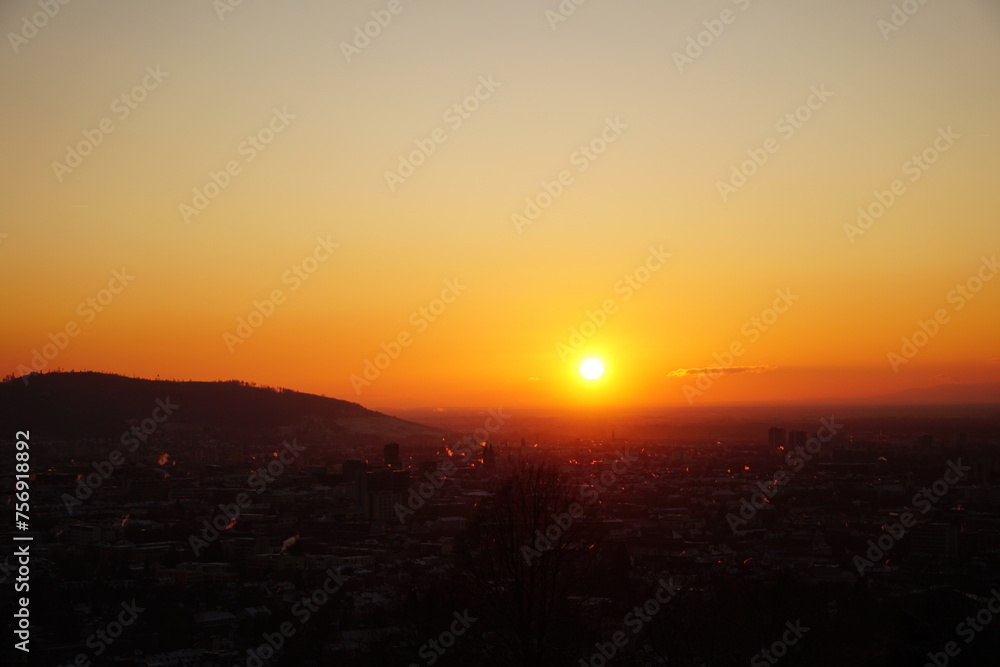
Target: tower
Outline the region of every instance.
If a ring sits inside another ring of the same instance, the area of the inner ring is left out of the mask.
[[[398,443],[389,443],[384,446],[383,450],[384,466],[397,470],[402,469],[402,465],[400,455]]]
[[[788,445],[790,448],[801,447],[805,446],[807,439],[807,434],[805,431],[795,430],[788,431]]]
[[[786,432],[784,428],[773,427],[768,429],[768,439],[769,445],[772,449],[783,448],[786,444]]]

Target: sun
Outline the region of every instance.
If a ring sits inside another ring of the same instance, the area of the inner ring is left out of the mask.
[[[579,369],[582,376],[588,380],[595,380],[601,377],[604,372],[604,365],[600,360],[593,358],[588,358],[582,362]]]

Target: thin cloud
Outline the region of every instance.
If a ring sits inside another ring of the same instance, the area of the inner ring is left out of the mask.
[[[668,377],[681,377],[709,375],[749,373],[760,373],[775,370],[775,366],[756,365],[758,366],[740,366],[718,367],[688,368],[680,368],[668,373]]]

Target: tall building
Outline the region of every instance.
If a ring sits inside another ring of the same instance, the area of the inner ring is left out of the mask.
[[[807,434],[805,431],[795,430],[788,431],[788,438],[787,443],[789,448],[804,447],[807,440]]]
[[[494,449],[492,443],[487,443],[484,447],[482,453],[483,468],[490,470],[494,469],[496,466],[496,458]]]
[[[342,467],[342,478],[344,482],[351,482],[354,486],[354,500],[358,508],[364,508],[365,504],[365,478],[367,467],[365,463],[359,460],[348,460],[343,462]]]
[[[364,508],[366,517],[369,521],[378,522],[383,522],[397,519],[396,505],[405,502],[405,498],[410,486],[410,472],[397,470],[380,470],[366,473],[364,477]]]
[[[784,428],[773,427],[768,429],[768,440],[770,448],[786,447],[786,432]]]
[[[387,443],[383,449],[384,466],[397,470],[402,468],[399,447],[399,443]]]
[[[357,481],[363,476],[366,471],[367,467],[361,460],[348,460],[343,462],[342,467],[342,475],[345,481]]]

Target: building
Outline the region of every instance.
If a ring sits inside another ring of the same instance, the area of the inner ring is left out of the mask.
[[[492,470],[496,468],[496,456],[492,443],[488,443],[483,447],[482,456],[483,467],[488,470]]]
[[[397,470],[381,470],[366,473],[364,480],[364,507],[366,520],[374,522],[382,522],[390,520],[398,520],[396,505],[404,502],[410,486],[410,476],[407,471]]]
[[[793,449],[797,447],[804,447],[807,440],[807,434],[805,431],[795,430],[790,430],[787,435],[788,437],[787,444],[790,449]]]
[[[402,465],[399,448],[399,444],[395,443],[389,443],[384,446],[383,450],[384,466],[397,470],[402,469]]]

